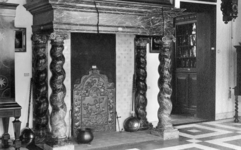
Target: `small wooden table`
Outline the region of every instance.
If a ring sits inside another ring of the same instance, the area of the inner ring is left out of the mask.
[[[3,122],[4,133],[2,137],[3,148],[8,148],[9,146],[8,141],[10,138],[10,136],[8,132],[9,124],[9,119],[10,117],[14,117],[15,119],[13,122],[14,131],[15,141],[14,139],[15,150],[19,150],[21,146],[21,142],[19,138],[20,134],[21,121],[20,123],[19,118],[21,115],[21,107],[18,103],[14,102],[0,102],[0,118],[2,118]]]

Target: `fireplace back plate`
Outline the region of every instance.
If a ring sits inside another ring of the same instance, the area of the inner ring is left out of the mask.
[[[84,75],[81,79],[77,79],[74,85],[73,94],[74,111],[73,114],[73,123],[74,137],[76,137],[77,130],[80,128],[91,128],[95,131],[115,131],[116,126],[115,123],[115,108],[116,104],[115,95],[115,87],[114,83],[109,83],[106,75],[102,75],[98,69],[92,69],[89,73],[89,75]]]

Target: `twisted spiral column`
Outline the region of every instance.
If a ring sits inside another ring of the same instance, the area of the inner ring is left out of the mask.
[[[140,129],[147,129],[149,128],[149,124],[146,117],[147,115],[146,109],[147,103],[146,93],[147,89],[146,79],[147,75],[146,66],[146,46],[148,42],[148,40],[143,38],[137,38],[135,42],[136,44],[136,54],[135,59],[136,57],[135,64],[136,84],[135,103],[135,109],[138,119],[140,119]]]
[[[154,130],[150,133],[160,136],[165,140],[170,139],[175,139],[179,137],[179,132],[178,130],[173,128],[171,121],[170,115],[172,110],[172,101],[171,103],[172,88],[171,83],[172,79],[171,68],[172,66],[171,61],[172,49],[171,45],[172,43],[172,39],[167,36],[164,36],[162,40],[163,42],[163,46],[160,51],[159,55],[159,59],[160,63],[158,69],[159,74],[160,76],[158,80],[158,86],[160,90],[158,94],[158,101],[159,105],[158,114],[158,120],[159,120],[158,124]]]
[[[52,92],[50,97],[50,101],[52,108],[52,110],[50,118],[50,122],[52,130],[52,138],[56,140],[57,142],[61,142],[67,138],[67,134],[66,133],[67,129],[65,120],[64,120],[66,115],[67,109],[64,100],[66,93],[66,89],[64,84],[63,83],[65,79],[65,71],[63,68],[63,66],[65,62],[65,58],[63,54],[64,46],[64,36],[57,35],[53,34],[52,33],[50,37],[51,39],[51,43],[52,47],[50,51],[50,53],[52,60],[50,65],[50,69],[52,73],[52,76],[50,80],[50,87],[52,88]]]
[[[172,104],[171,99],[172,91],[171,80],[172,82],[171,65],[171,55],[172,51],[170,45],[171,44],[169,40],[169,42],[165,43],[159,54],[159,58],[160,64],[158,68],[158,71],[160,76],[158,80],[158,86],[160,90],[158,94],[158,101],[160,108],[159,106],[158,113],[158,117],[159,121],[157,127],[157,128],[165,130],[164,129],[172,128],[172,124],[171,121],[170,116],[172,109]]]
[[[33,115],[34,119],[33,126],[35,132],[36,138],[36,142],[43,142],[49,130],[48,123],[48,118],[49,114],[48,107],[49,104],[48,99],[48,93],[47,68],[47,58],[46,54],[47,54],[46,50],[46,46],[48,39],[47,35],[33,34],[32,38],[33,46],[33,58],[32,56],[33,64],[33,69],[32,67],[33,73],[33,95],[34,111]]]

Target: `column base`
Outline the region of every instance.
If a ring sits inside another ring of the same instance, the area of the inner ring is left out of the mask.
[[[74,143],[70,140],[66,138],[52,138],[51,136],[47,138],[46,138],[44,142],[45,143],[41,143],[35,144],[39,147],[44,150],[74,150],[75,148]]]
[[[179,132],[178,130],[173,128],[169,129],[158,129],[156,128],[150,131],[150,133],[154,135],[162,137],[163,140],[176,139],[180,138],[179,137]]]
[[[37,144],[37,146],[44,150],[75,150],[75,148],[74,144],[59,145],[55,145],[41,144]]]

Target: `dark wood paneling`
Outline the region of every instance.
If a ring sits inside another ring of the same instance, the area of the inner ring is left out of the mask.
[[[176,76],[176,101],[174,102],[178,108],[174,108],[179,112],[184,112],[184,109],[187,109],[188,105],[188,95],[187,91],[188,85],[188,74],[184,73],[177,73]]]
[[[237,81],[236,86],[235,95],[241,95],[241,46],[239,45],[240,46],[235,46],[237,55]]]
[[[197,74],[195,73],[191,73],[189,74],[188,87],[188,101],[189,99],[188,106],[191,114],[196,114],[197,100]]]
[[[198,73],[198,99],[197,106],[198,104],[197,114],[198,116],[206,119],[212,119],[212,121],[215,117],[215,65],[215,59],[213,59],[213,55],[215,55],[215,51],[211,51],[211,16],[207,13],[203,13],[198,16],[200,21],[198,23],[199,28],[197,29],[198,35],[197,33],[198,44],[200,45],[197,50],[197,55],[199,56],[197,60],[197,64],[199,68]]]
[[[197,98],[196,100],[197,94],[197,74],[195,73],[177,73],[176,76],[176,99],[174,103],[175,107],[175,112],[180,113],[196,114],[196,104]]]
[[[200,4],[181,2],[181,8],[186,8],[186,12],[198,12],[197,21],[198,19],[197,26],[197,68],[198,66],[197,75],[197,117],[203,118],[211,120],[215,120],[215,89],[216,81],[215,83],[216,69],[216,52],[215,48],[216,42],[216,6],[214,5]],[[214,50],[210,50],[213,46]]]

